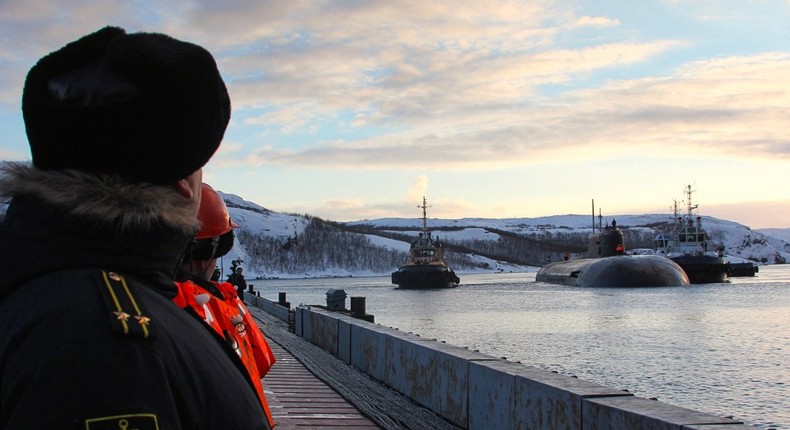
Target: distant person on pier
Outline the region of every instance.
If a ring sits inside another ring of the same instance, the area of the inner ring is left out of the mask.
[[[205,327],[213,330],[227,342],[227,346],[233,349],[243,365],[248,381],[254,389],[267,416],[269,425],[273,427],[274,422],[265,397],[261,379],[269,370],[275,361],[274,355],[247,308],[238,297],[234,286],[226,282],[216,282],[211,280],[216,267],[216,260],[230,252],[234,242],[233,228],[238,227],[231,219],[221,196],[207,184],[202,184],[200,208],[198,214],[201,227],[186,254],[176,278],[179,294],[174,300],[178,306],[199,317],[205,322]]]
[[[22,94],[22,110],[33,163],[7,163],[0,167],[0,199],[12,199],[0,228],[0,261],[5,275],[0,279],[0,427],[4,429],[266,429],[270,424],[253,387],[239,368],[239,356],[196,318],[172,303],[179,292],[173,278],[186,249],[199,229],[197,213],[201,197],[202,168],[219,147],[230,118],[230,98],[212,55],[202,47],[157,33],[127,33],[118,27],[105,27],[44,56],[29,70]]]
[[[237,266],[232,274],[228,276],[228,282],[236,288],[237,294],[240,300],[244,301],[244,292],[247,288],[247,284],[243,274],[243,267]]]

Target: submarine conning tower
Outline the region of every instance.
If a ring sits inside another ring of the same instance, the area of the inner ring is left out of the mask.
[[[588,245],[588,251],[587,258],[597,258],[614,256],[619,255],[623,255],[625,250],[624,243],[624,236],[621,230],[616,227],[616,222],[614,219],[610,225],[606,225],[602,230],[593,233],[589,236]]]

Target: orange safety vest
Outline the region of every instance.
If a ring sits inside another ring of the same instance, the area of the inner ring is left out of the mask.
[[[178,295],[172,300],[183,309],[190,306],[204,321],[209,326],[230,343],[241,359],[251,379],[271,427],[275,426],[270,409],[264,395],[261,379],[276,361],[272,351],[245,305],[236,295],[235,287],[226,282],[222,283],[212,281],[223,296],[222,300],[204,288],[190,280],[182,282],[176,282],[178,289]]]
[[[275,362],[275,357],[268,343],[263,336],[261,331],[257,326],[251,314],[243,301],[238,298],[235,286],[227,282],[214,282],[225,298],[225,303],[237,307],[245,325],[248,329],[244,332],[250,339],[256,366],[261,377],[267,374],[271,367]]]

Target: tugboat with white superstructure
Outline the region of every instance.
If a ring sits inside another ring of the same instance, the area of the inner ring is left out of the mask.
[[[710,239],[707,233],[702,227],[700,216],[695,216],[694,212],[699,206],[692,204],[692,189],[689,185],[685,188],[687,212],[682,216],[678,216],[677,203],[674,204],[675,222],[671,235],[660,235],[656,237],[655,244],[656,253],[665,256],[680,265],[688,276],[691,284],[721,283],[728,281],[729,263],[723,258],[723,249],[720,248],[716,251],[711,250]]]
[[[407,261],[396,271],[391,274],[391,280],[393,284],[397,284],[399,289],[427,289],[457,287],[461,280],[450,267],[444,256],[444,248],[439,240],[433,238],[427,227],[427,200],[423,196],[423,204],[417,207],[422,209],[422,229],[418,236],[411,244]]]

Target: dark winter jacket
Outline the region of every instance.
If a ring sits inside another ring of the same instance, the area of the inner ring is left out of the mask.
[[[77,173],[47,172],[16,164],[5,167],[0,179],[0,194],[13,197],[0,228],[0,345],[0,429],[91,429],[96,428],[183,429],[260,429],[269,427],[252,387],[239,368],[243,366],[235,352],[203,326],[199,320],[171,302],[177,291],[172,280],[183,252],[197,228],[193,208],[171,189],[107,180]]]
[[[246,280],[243,275],[235,272],[228,276],[228,282],[236,288],[237,294],[240,299],[244,301],[244,292],[247,288]]]

